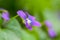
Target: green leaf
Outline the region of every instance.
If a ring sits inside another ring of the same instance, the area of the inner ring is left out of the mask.
[[[16,19],[12,19],[7,25],[7,28],[12,31],[18,36],[20,37],[20,32],[21,34],[20,30],[21,32],[21,27],[19,23]]]
[[[19,40],[21,39],[17,37],[15,33],[10,30],[6,29],[2,30],[0,30],[0,40]]]
[[[21,34],[22,40],[36,40],[35,36],[31,34],[29,34],[26,30],[22,30]]]
[[[7,24],[6,27],[7,28],[0,29],[0,40],[21,40],[20,35],[21,35],[20,30],[21,32],[21,28],[19,22],[15,19],[10,20]]]

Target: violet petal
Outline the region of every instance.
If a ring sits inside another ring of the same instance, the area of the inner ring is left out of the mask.
[[[26,19],[26,15],[22,10],[18,10],[20,11],[17,11],[17,13],[21,18]]]
[[[32,26],[31,26],[26,22],[25,24],[28,29],[31,30],[32,30]]]
[[[32,24],[33,26],[37,26],[40,27],[42,25],[37,21],[33,21]]]
[[[31,21],[35,21],[35,17],[30,15],[28,15],[28,17]]]

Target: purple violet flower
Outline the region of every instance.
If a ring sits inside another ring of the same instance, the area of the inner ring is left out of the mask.
[[[48,33],[51,38],[52,36],[52,38],[56,36],[56,34],[54,30],[50,29],[48,29]]]
[[[21,11],[23,10],[18,10],[20,11],[17,11],[17,13],[24,21],[24,23],[29,30],[32,30],[32,26],[41,26],[41,24],[37,21],[34,19],[36,18],[30,15],[26,12]]]
[[[2,18],[7,21],[11,18],[9,18],[9,13],[7,11],[2,13]]]
[[[45,23],[48,28],[48,33],[50,37],[55,37],[56,35],[56,34],[54,30],[52,30],[52,23],[49,21],[45,21]]]

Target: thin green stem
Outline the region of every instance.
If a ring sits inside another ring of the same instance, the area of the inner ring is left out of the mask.
[[[18,17],[18,15],[15,16],[10,19],[11,20]]]
[[[15,16],[11,18],[10,19],[7,23],[8,23],[12,20],[18,17],[18,15]]]

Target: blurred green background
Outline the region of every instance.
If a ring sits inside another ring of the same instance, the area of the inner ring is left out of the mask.
[[[7,29],[0,30],[0,40],[60,40],[60,0],[0,0],[0,8],[3,8],[9,11],[10,15],[10,17],[12,17],[16,16],[17,13],[15,13],[19,10],[23,10],[26,11],[31,15],[35,16],[37,18],[35,19],[42,23],[42,27],[38,28],[39,27],[33,27],[33,30],[31,31],[26,28],[25,29],[25,25],[24,27],[23,24],[21,22],[21,18],[18,18],[11,20],[11,22],[6,25],[8,26]],[[53,26],[52,28],[54,29],[57,35],[55,38],[50,38],[46,29],[46,27],[47,26],[43,25],[45,20],[48,20],[52,22]],[[16,21],[16,19],[17,19],[17,20]],[[20,28],[20,29],[19,30],[19,28]]]

